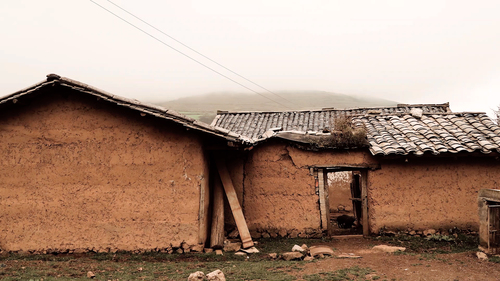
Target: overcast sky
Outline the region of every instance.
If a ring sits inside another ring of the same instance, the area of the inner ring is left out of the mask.
[[[489,113],[500,104],[500,1],[421,0],[417,1],[394,0],[390,1],[262,0],[245,1],[215,0],[163,0],[112,0],[117,4],[176,39],[234,71],[270,90],[319,90],[384,98],[406,103],[450,103],[453,111],[484,111]],[[80,81],[118,95],[152,102],[217,91],[251,92],[196,63],[117,18],[88,0],[18,0],[0,2],[0,95],[6,95],[43,80],[48,73],[54,73]],[[258,92],[263,90],[216,65],[122,11],[107,0],[94,0],[169,45]]]

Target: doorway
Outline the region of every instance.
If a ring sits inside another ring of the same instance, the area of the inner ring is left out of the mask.
[[[329,235],[353,235],[362,234],[365,236],[369,236],[368,219],[367,192],[367,169],[351,167],[328,167],[326,168],[318,168],[317,173],[317,183],[320,207],[322,225],[323,229],[328,231]]]
[[[360,182],[361,178],[359,171],[334,171],[327,173],[327,182],[329,197],[329,215],[332,235],[344,235],[361,234],[363,233],[362,224],[362,203]]]

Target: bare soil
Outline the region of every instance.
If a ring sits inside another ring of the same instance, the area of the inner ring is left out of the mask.
[[[430,254],[426,253],[383,253],[372,250],[373,246],[383,243],[369,239],[359,238],[346,238],[324,244],[335,248],[335,255],[343,253],[361,256],[359,259],[348,259],[328,258],[322,259],[316,262],[307,264],[299,274],[301,276],[318,273],[335,271],[340,269],[353,267],[370,268],[375,271],[375,276],[379,276],[381,280],[461,280],[500,280],[500,264],[488,261],[482,261],[477,258],[475,251],[471,251],[459,253],[441,254],[434,253]]]
[[[4,254],[0,256],[0,280],[90,280],[87,276],[88,271],[92,271],[96,276],[93,280],[186,280],[190,273],[200,270],[207,273],[220,268],[223,272],[230,281],[256,280],[305,280],[309,281],[352,280],[377,280],[381,281],[418,280],[500,280],[500,267],[499,258],[495,258],[489,261],[483,261],[476,258],[474,247],[448,248],[437,242],[429,242],[424,239],[410,241],[412,246],[407,252],[393,253],[374,252],[373,245],[388,244],[388,240],[356,238],[338,238],[325,242],[320,239],[261,239],[257,245],[261,253],[248,256],[238,256],[226,251],[222,257],[212,254],[173,254],[155,253],[135,254],[131,253],[34,255]],[[275,252],[280,254],[291,249],[292,245],[304,243],[309,246],[326,245],[334,248],[334,256],[314,260],[310,262],[298,261],[271,260],[267,254]],[[337,258],[341,254],[354,254],[362,257],[357,259]],[[392,241],[397,243],[405,237],[394,237]],[[426,243],[419,248],[413,247],[421,242]]]

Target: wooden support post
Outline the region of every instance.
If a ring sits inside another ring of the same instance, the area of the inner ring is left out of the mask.
[[[362,216],[363,234],[364,238],[369,236],[369,232],[368,211],[368,207],[367,190],[367,186],[368,182],[367,177],[368,173],[366,170],[362,170],[361,173],[361,182],[360,180],[361,185],[361,189],[362,209]]]
[[[211,248],[223,248],[224,238],[224,193],[221,180],[217,173],[214,177],[213,203],[212,220],[211,232],[210,245]]]
[[[208,166],[207,164],[202,180],[201,178],[200,191],[199,217],[199,237],[198,244],[205,244],[208,236],[209,226],[209,203],[210,199],[208,171]]]
[[[330,223],[329,222],[329,211],[328,192],[328,188],[327,184],[324,184],[327,182],[326,177],[326,173],[324,173],[324,170],[320,168],[318,171],[319,193],[320,210],[321,222],[321,226],[322,230],[327,231],[331,231],[331,227],[329,227]]]
[[[216,159],[217,166],[222,184],[224,188],[225,192],[237,226],[242,243],[242,248],[248,248],[254,246],[252,239],[250,234],[243,214],[242,209],[240,204],[231,179],[225,163],[222,159]]]

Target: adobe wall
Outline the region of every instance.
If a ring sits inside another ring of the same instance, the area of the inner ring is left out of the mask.
[[[12,251],[43,251],[90,250],[99,251],[116,250],[161,249],[180,246],[182,242],[193,245],[198,243],[199,221],[200,187],[207,184],[208,174],[200,138],[191,131],[187,131],[178,125],[117,107],[91,97],[69,93],[69,96],[47,95],[26,105],[18,103],[0,111],[0,229],[0,249]]]
[[[281,230],[285,233],[291,233],[294,229],[299,233],[304,233],[311,230],[318,230],[321,226],[318,196],[316,192],[315,179],[309,168],[314,165],[373,164],[374,162],[370,155],[363,152],[315,152],[298,149],[279,142],[275,141],[262,144],[250,151],[244,168],[245,172],[244,183],[244,213],[250,230]]]
[[[447,230],[451,227],[478,229],[477,191],[484,188],[500,188],[500,162],[490,157],[450,157],[410,158],[407,163],[404,158],[389,160],[379,157],[374,157],[367,151],[334,152],[330,151],[316,152],[303,150],[275,141],[256,146],[248,155],[244,168],[245,173],[243,189],[244,195],[244,212],[250,229],[265,230],[287,230],[288,235],[293,229],[302,232],[309,228],[318,230],[321,225],[318,198],[314,184],[315,180],[308,167],[317,165],[330,166],[353,165],[380,165],[380,170],[368,170],[368,200],[370,233],[378,233],[381,229],[394,230],[423,230],[431,228]]]
[[[430,228],[447,230],[451,227],[479,229],[477,198],[479,190],[485,188],[498,188],[500,184],[500,162],[491,158],[441,158],[435,157],[431,159],[427,158],[418,159],[412,158],[406,163],[404,159],[382,161],[380,170],[370,171],[368,175],[369,187],[368,193],[370,225],[371,232],[376,233],[382,228],[403,230],[407,228],[416,229],[426,229]]]

